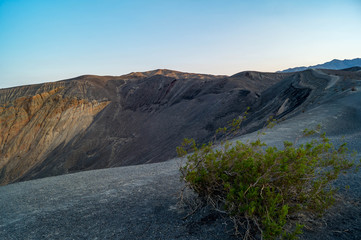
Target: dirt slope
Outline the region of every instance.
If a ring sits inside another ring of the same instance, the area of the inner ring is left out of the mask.
[[[360,72],[354,71],[310,70],[294,74],[276,73],[244,72],[228,77],[185,73],[163,69],[140,73],[134,73],[117,77],[106,76],[102,77],[86,75],[73,79],[52,83],[41,84],[0,90],[0,183],[2,184],[87,170],[165,161],[176,156],[175,149],[181,142],[184,137],[194,138],[203,143],[211,139],[216,129],[225,125],[250,107],[249,114],[242,133],[252,132],[263,126],[270,115],[286,119],[296,116],[320,104],[343,96],[356,89],[360,76]]]
[[[170,70],[156,70],[142,73],[133,73],[118,77],[104,77],[87,75],[63,81],[0,90],[0,183],[5,184],[13,182],[86,170],[164,161],[176,156],[175,147],[186,137],[193,137],[202,141],[207,141],[217,128],[222,126],[246,110],[246,106],[253,106],[259,98],[261,91],[289,75],[285,74],[274,74],[252,73],[231,77],[184,73]]]

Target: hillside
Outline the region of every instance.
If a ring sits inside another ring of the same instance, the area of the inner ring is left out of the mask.
[[[242,102],[252,101],[249,117],[244,127],[249,133],[233,139],[245,141],[256,138],[257,132],[251,132],[264,123],[266,116],[273,114],[282,121],[272,129],[268,129],[262,139],[271,145],[281,146],[283,140],[294,141],[304,128],[311,128],[321,123],[333,144],[339,145],[343,137],[351,150],[361,151],[361,106],[360,102],[361,75],[359,71],[309,70],[287,75],[252,72],[240,73],[230,77],[207,77],[199,88],[199,78],[177,79],[160,75],[132,77],[107,77],[87,76],[60,82],[1,90],[2,95],[1,129],[7,129],[11,140],[2,145],[2,151],[11,152],[8,144],[12,143],[17,154],[24,154],[21,162],[15,157],[10,160],[26,166],[26,153],[34,157],[34,166],[22,178],[37,178],[47,174],[57,175],[73,171],[64,165],[62,158],[79,152],[78,159],[74,158],[74,164],[85,160],[79,148],[90,149],[106,149],[106,144],[110,144],[111,149],[121,149],[122,144],[114,145],[107,139],[120,133],[115,130],[126,124],[133,132],[139,128],[143,138],[149,134],[143,126],[114,120],[123,115],[142,117],[138,123],[165,117],[168,112],[183,120],[184,128],[167,128],[168,134],[194,134],[195,129],[187,121],[206,128],[211,114],[226,112],[231,117],[237,105],[241,105],[235,115],[241,113],[247,105]],[[231,234],[232,223],[226,221],[219,213],[205,209],[184,220],[189,210],[177,204],[179,193],[183,186],[178,169],[182,163],[182,159],[174,159],[166,162],[88,171],[82,171],[93,168],[78,168],[81,172],[11,184],[0,187],[0,239],[65,239],[165,239],[235,239]],[[336,205],[329,209],[324,218],[309,222],[301,239],[323,239],[327,240],[350,239],[360,239],[361,199],[361,172],[341,177],[334,183],[341,188]],[[162,92],[159,83],[176,81],[178,90],[169,89],[172,94],[164,105],[153,101],[159,95],[147,94],[145,90]],[[159,139],[153,134],[153,141],[144,142],[155,148],[152,157],[167,151],[174,142],[159,131]],[[31,123],[35,125],[42,115],[38,133],[34,138],[36,142],[22,152],[15,147],[17,137],[21,136],[18,147],[33,140],[25,134],[29,130],[26,126]],[[129,93],[135,94],[140,89],[144,90],[141,95],[152,104],[130,101]],[[127,154],[112,158],[94,158],[94,163],[111,160],[121,165]],[[229,109],[222,105],[217,108],[217,100],[224,101],[233,95],[234,107]],[[61,125],[67,136],[51,134]],[[34,149],[41,152],[46,161],[31,155]],[[5,119],[17,122],[11,127],[4,128]],[[155,111],[142,111],[150,106],[159,105]],[[3,167],[3,180],[8,180],[5,174],[13,173]],[[61,144],[52,149],[59,138],[69,144]],[[50,167],[58,166],[59,172],[46,171]],[[166,110],[172,106],[183,114]],[[170,100],[178,96],[181,102],[175,103]],[[146,160],[140,154],[137,163]],[[23,135],[12,133],[18,128]],[[271,82],[267,87],[263,84],[267,79]],[[167,141],[164,147],[155,145]],[[49,141],[37,140],[41,136]],[[344,185],[349,185],[351,189],[345,190]],[[194,94],[193,89],[199,90],[198,94]],[[12,166],[10,161],[3,166]],[[134,90],[123,90],[127,86]],[[103,118],[110,119],[103,124]],[[230,86],[240,86],[235,90]],[[88,123],[85,128],[81,123]],[[46,155],[47,150],[53,155]],[[213,110],[212,103],[218,111]]]
[[[230,234],[232,225],[215,212],[205,209],[184,220],[189,210],[178,205],[178,195],[183,186],[178,169],[182,162],[181,158],[160,163],[95,170],[22,182],[0,187],[0,239],[62,239],[66,238],[77,239],[162,239],[166,240],[177,239],[236,239]],[[361,152],[361,103],[361,72],[325,70],[308,70],[287,77],[262,92],[256,105],[252,105],[254,110],[250,115],[255,120],[263,113],[273,112],[287,118],[273,128],[267,130],[263,140],[272,145],[281,146],[283,140],[294,141],[304,128],[311,128],[320,123],[332,142],[339,146],[342,137],[348,144],[349,148]],[[335,184],[340,187],[341,193],[335,206],[329,209],[324,218],[309,222],[301,239],[323,239],[328,240],[351,239],[360,239],[361,213],[361,172],[340,177]],[[256,131],[233,140],[246,141],[255,137]],[[351,189],[345,190],[344,185],[349,185]],[[110,103],[104,107],[103,112],[109,107]],[[239,77],[251,74],[241,73]],[[258,72],[256,76],[264,76]]]
[[[87,75],[63,81],[4,89],[0,89],[0,152],[0,183],[4,184],[31,179],[87,170],[139,164],[164,161],[176,156],[175,149],[185,137],[192,137],[201,141],[209,140],[217,128],[222,127],[245,110],[249,105],[255,112],[259,107],[261,92],[281,80],[287,78],[290,74],[277,74],[248,72],[237,74],[231,77],[184,73],[170,70],[156,70],[142,73],[133,73],[117,77]],[[262,115],[246,131],[262,126],[267,117]],[[272,114],[274,109],[266,114]]]
[[[248,118],[244,123],[242,135],[262,128],[270,115],[286,119],[301,113],[321,100],[325,90],[332,93],[330,98],[337,97],[358,84],[356,79],[360,79],[360,73],[356,71],[310,70],[297,73],[276,73],[242,72],[229,77],[185,73],[168,70],[156,70],[142,73],[133,73],[117,77],[87,75],[63,81],[5,89],[0,89],[0,181],[2,185],[14,182],[89,170],[166,161],[176,156],[175,149],[185,137],[194,138],[201,142],[206,142],[212,138],[216,129],[225,125],[250,107]]]

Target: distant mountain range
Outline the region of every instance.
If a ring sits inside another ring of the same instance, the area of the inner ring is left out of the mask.
[[[335,59],[331,61],[321,64],[310,66],[306,67],[306,66],[291,68],[284,70],[278,72],[296,72],[303,71],[309,69],[331,69],[336,70],[345,69],[353,67],[361,67],[361,58],[357,58],[348,60],[350,59],[341,60]]]

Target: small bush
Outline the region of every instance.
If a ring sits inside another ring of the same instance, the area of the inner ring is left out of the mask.
[[[235,224],[236,234],[242,234],[244,239],[251,239],[258,235],[266,239],[280,238],[285,239],[295,239],[302,231],[302,222],[290,224],[290,217],[302,212],[307,212],[320,215],[335,201],[334,195],[337,189],[332,186],[332,181],[338,178],[339,174],[345,172],[353,167],[354,163],[344,143],[337,149],[329,141],[324,134],[319,134],[319,137],[305,144],[297,146],[293,143],[285,141],[282,149],[267,145],[259,139],[245,143],[238,141],[234,143],[224,142],[216,147],[212,142],[199,147],[194,140],[185,139],[181,147],[177,148],[178,156],[184,156],[189,153],[185,166],[180,168],[182,179],[186,182],[186,186],[195,191],[201,199],[215,208],[228,214]],[[313,130],[305,130],[303,135],[308,136],[318,133],[320,128]],[[238,129],[241,121],[237,120],[231,124],[231,128]],[[219,131],[227,131],[226,127]]]

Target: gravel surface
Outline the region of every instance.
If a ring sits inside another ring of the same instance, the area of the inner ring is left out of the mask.
[[[163,163],[90,171],[17,183],[0,187],[0,239],[155,239],[232,239],[232,237],[225,233],[226,226],[221,219],[217,219],[215,214],[210,211],[204,211],[190,219],[182,220],[188,212],[177,205],[179,193],[182,187],[178,173],[179,159]]]

